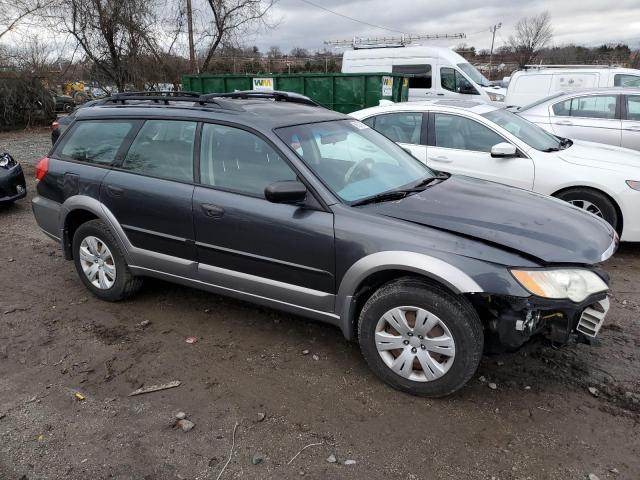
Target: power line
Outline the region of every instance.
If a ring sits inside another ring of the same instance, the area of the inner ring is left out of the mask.
[[[371,23],[348,16],[327,8],[317,4],[309,0],[299,0],[302,2],[320,9],[327,12],[358,23],[372,27],[396,33],[407,34],[407,32],[397,30],[383,26]]]

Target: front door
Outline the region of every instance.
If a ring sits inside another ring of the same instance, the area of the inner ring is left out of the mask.
[[[475,86],[459,71],[455,68],[448,66],[442,66],[439,68],[440,78],[440,92],[446,96],[451,97],[457,97],[461,99],[472,99],[481,101],[481,94]]]
[[[147,120],[139,130],[125,157],[106,176],[101,184],[100,200],[114,215],[132,245],[138,248],[178,259],[196,261],[192,210],[193,182],[193,157],[197,122],[165,120]],[[146,256],[135,259],[145,264],[136,266],[151,268],[152,257]],[[178,265],[184,264],[187,270],[188,262],[175,260]],[[189,271],[180,271],[175,274],[185,274]]]
[[[490,153],[493,146],[506,141],[503,137],[488,127],[475,120],[457,114],[433,113],[430,128],[433,133],[430,137],[427,149],[427,163],[432,169],[484,179],[531,190],[534,182],[534,166],[532,160],[523,156],[519,156],[511,158],[493,158]]]
[[[202,281],[255,296],[318,311],[332,311],[335,290],[334,273],[334,243],[333,214],[322,209],[308,192],[308,205],[304,206],[271,203],[264,198],[264,189],[273,182],[297,179],[296,173],[268,142],[254,133],[240,128],[213,124],[203,124],[200,160],[200,185],[195,188],[193,200],[194,223],[199,264],[199,276]]]
[[[640,151],[640,95],[626,95],[626,116],[622,123],[622,131],[621,146],[627,148],[638,150]]]

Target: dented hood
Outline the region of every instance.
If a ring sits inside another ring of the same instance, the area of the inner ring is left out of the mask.
[[[559,200],[524,190],[463,176],[452,176],[448,179],[400,200],[377,203],[362,207],[369,212],[451,232],[512,249],[546,263],[565,263],[594,264],[603,260],[603,254],[610,248],[615,236],[614,230],[602,219]]]

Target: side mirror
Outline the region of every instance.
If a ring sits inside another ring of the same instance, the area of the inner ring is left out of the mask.
[[[266,187],[264,193],[267,200],[273,203],[288,204],[297,204],[302,202],[306,199],[307,191],[306,187],[303,183],[296,181],[279,181],[271,184]]]
[[[477,90],[472,85],[468,84],[464,84],[457,88],[458,93],[465,94],[475,95],[479,94]]]
[[[517,150],[515,146],[511,144],[506,142],[502,142],[493,146],[491,149],[491,157],[496,158],[511,158],[517,156]]]

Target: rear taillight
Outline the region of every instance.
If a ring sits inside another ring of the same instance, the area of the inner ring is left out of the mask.
[[[51,129],[54,130],[58,129],[60,126],[59,122],[57,120],[55,121],[51,124]]]
[[[40,181],[44,178],[48,171],[49,165],[49,158],[45,156],[40,160],[36,166],[35,171],[35,175],[36,181]]]

